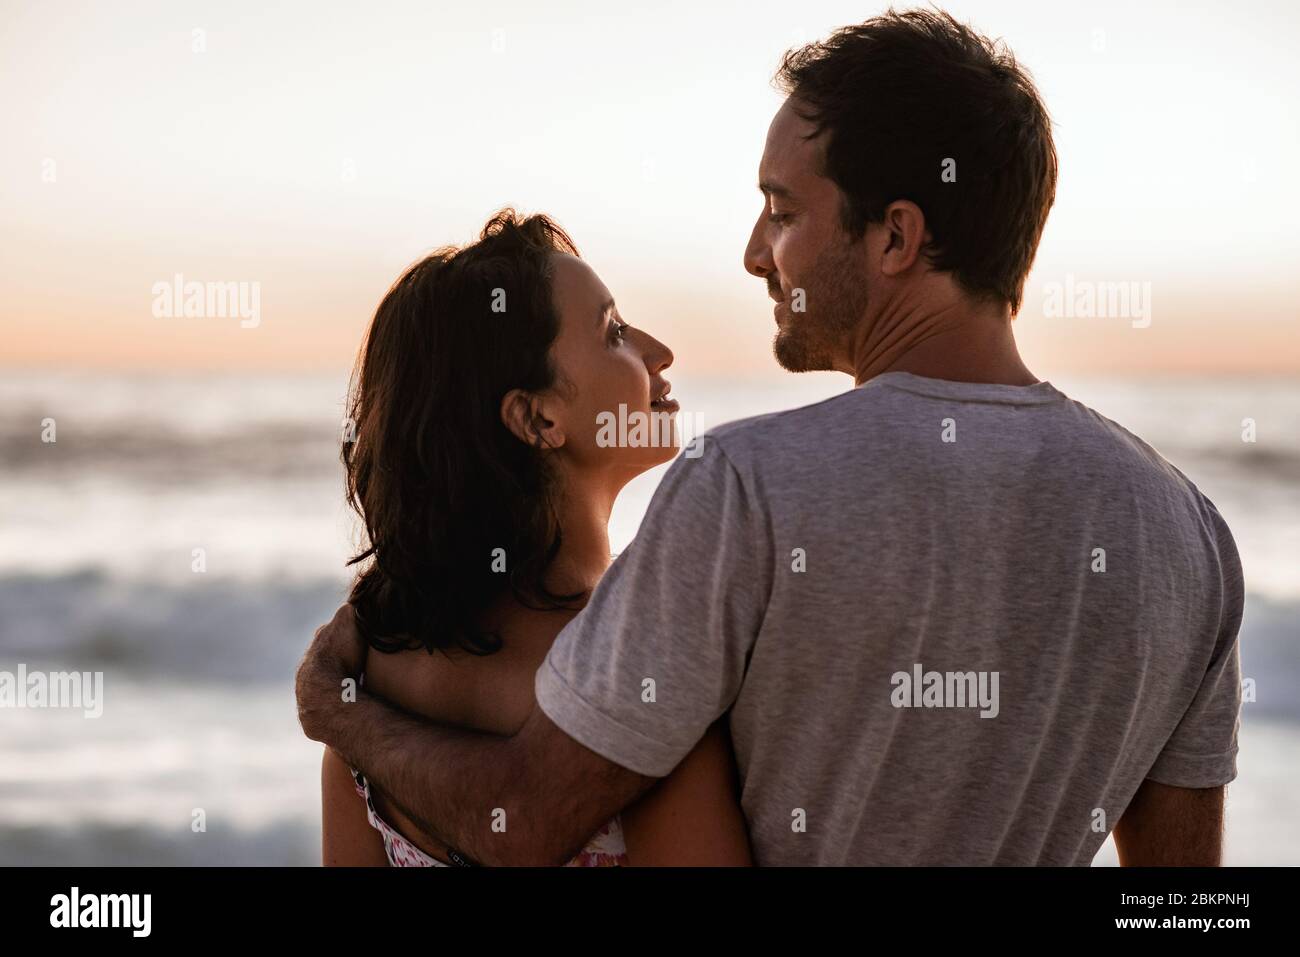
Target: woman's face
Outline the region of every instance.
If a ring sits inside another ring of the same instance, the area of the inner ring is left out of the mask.
[[[573,256],[558,253],[553,256],[552,294],[561,329],[551,348],[558,375],[557,385],[544,399],[544,416],[558,426],[557,435],[563,434],[562,452],[573,466],[632,476],[672,458],[679,444],[675,418],[678,404],[667,397],[670,383],[662,376],[674,359],[671,350],[649,334],[628,324],[620,315],[606,286],[585,262]]]

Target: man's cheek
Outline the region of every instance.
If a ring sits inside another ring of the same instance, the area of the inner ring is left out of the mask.
[[[773,251],[773,261],[784,290],[788,294],[791,288],[797,285],[796,278],[802,274],[800,267],[801,257],[801,246],[797,236],[786,236]]]
[[[772,261],[775,272],[774,279],[779,283],[781,288],[784,293],[788,279],[787,278],[789,274],[783,247],[779,244],[774,244],[772,251]]]

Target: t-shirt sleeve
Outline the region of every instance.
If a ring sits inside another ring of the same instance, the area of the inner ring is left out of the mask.
[[[1241,699],[1241,678],[1238,635],[1244,607],[1244,580],[1238,552],[1230,531],[1216,508],[1206,500],[1211,525],[1216,534],[1221,597],[1213,653],[1194,699],[1148,774],[1148,778],[1162,784],[1187,788],[1206,788],[1224,785],[1235,778]]]
[[[739,692],[747,661],[766,609],[772,579],[770,534],[767,521],[718,441],[705,434],[699,457],[680,456],[662,479],[633,542],[618,556],[594,591],[586,608],[560,633],[535,677],[536,700],[545,714],[572,738],[617,764],[646,776],[665,777],[684,758],[716,719],[729,709]]]

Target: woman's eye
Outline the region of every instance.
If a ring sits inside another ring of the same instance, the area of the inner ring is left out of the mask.
[[[621,322],[616,322],[614,329],[614,335],[616,339],[621,340],[623,339],[624,331],[629,328],[629,324]]]

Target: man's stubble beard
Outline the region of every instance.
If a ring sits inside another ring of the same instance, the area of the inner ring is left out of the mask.
[[[868,302],[868,291],[856,243],[847,242],[825,250],[816,261],[804,287],[805,312],[790,312],[786,321],[778,330],[773,342],[774,356],[783,369],[790,372],[831,371],[836,370],[835,356],[846,349],[853,331],[864,317]]]

